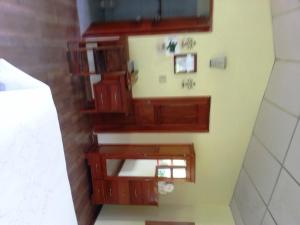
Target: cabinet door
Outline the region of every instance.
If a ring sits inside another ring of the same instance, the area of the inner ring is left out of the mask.
[[[130,181],[130,196],[131,204],[134,204],[139,205],[143,204],[143,197],[142,186],[142,182],[140,181]]]
[[[144,180],[140,181],[130,181],[130,194],[131,204],[142,205],[157,205],[158,203],[157,186],[155,181],[153,180]]]
[[[101,204],[105,203],[104,185],[104,181],[103,180],[99,180],[93,179],[93,187],[92,202],[95,204]]]
[[[140,101],[142,102],[137,102],[135,105],[135,112],[136,120],[137,124],[144,125],[150,125],[155,123],[155,113],[153,104],[151,104],[151,101]]]
[[[111,107],[111,111],[114,112],[122,111],[122,100],[120,84],[117,82],[110,84],[110,97]]]
[[[145,180],[142,184],[143,196],[143,200],[144,204],[149,205],[158,205],[158,197],[157,182],[154,180]]]
[[[122,51],[123,52],[121,48],[117,49],[117,48],[115,49],[110,49],[106,51],[106,71],[108,72],[121,71],[123,68],[122,63],[124,62],[123,57]]]
[[[184,103],[177,103],[171,104],[169,103],[165,105],[161,105],[159,108],[158,119],[160,124],[189,124],[198,123],[198,105],[196,104],[190,103],[186,103],[182,102]]]
[[[121,204],[130,204],[130,196],[129,185],[129,181],[125,180],[119,180],[118,183],[118,203]]]
[[[94,89],[96,108],[97,112],[110,113],[110,112],[121,113],[123,112],[126,113],[128,112],[128,100],[127,102],[128,93],[126,89],[125,79],[125,75],[124,73],[122,74],[103,74],[102,81],[94,85]]]
[[[105,203],[110,204],[117,204],[118,202],[118,185],[117,181],[106,181],[108,180],[104,181],[104,191]]]
[[[103,83],[102,84],[102,81],[94,85],[94,89],[95,101],[96,108],[98,112],[109,112],[110,110],[110,106],[109,99],[110,101],[109,91],[109,87]]]

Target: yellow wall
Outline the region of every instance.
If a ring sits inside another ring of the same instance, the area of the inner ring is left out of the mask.
[[[176,206],[178,205],[166,206],[164,205],[159,207],[153,207],[133,206],[129,207],[123,206],[106,206],[102,209],[101,214],[101,219],[99,218],[95,225],[145,225],[145,220],[168,221],[195,222],[195,225],[233,225],[234,223],[231,216],[230,209],[225,206],[201,206],[197,207],[185,206]]]
[[[160,54],[157,50],[157,46],[164,40],[164,36],[148,36],[130,37],[130,57],[135,60],[139,73],[139,79],[133,90],[134,97],[165,96],[191,96],[208,95],[212,96],[210,133],[182,134],[137,134],[111,135],[100,135],[100,141],[129,143],[191,142],[195,144],[197,161],[196,184],[177,184],[175,192],[166,197],[161,197],[161,205],[168,204],[181,205],[198,207],[205,204],[228,205],[232,195],[234,187],[253,127],[259,106],[270,74],[274,59],[269,0],[215,0],[214,17],[214,27],[212,33],[184,34],[178,37],[193,37],[198,43],[193,51],[197,52],[198,58],[198,71],[196,75],[173,75],[173,59]],[[224,70],[209,69],[209,59],[224,53],[228,58],[228,68]],[[192,90],[181,89],[181,79],[192,77],[196,82],[196,87]],[[159,84],[158,75],[167,75],[167,83]]]

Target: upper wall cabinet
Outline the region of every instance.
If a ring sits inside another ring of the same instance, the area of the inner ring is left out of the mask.
[[[87,30],[84,35],[86,37],[91,36],[118,35],[156,34],[163,33],[206,31],[211,31],[212,23],[213,0],[131,0],[90,0],[90,4],[92,21],[94,21]]]

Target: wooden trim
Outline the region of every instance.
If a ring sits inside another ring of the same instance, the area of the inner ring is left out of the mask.
[[[157,34],[172,33],[195,32],[210,32],[212,23],[210,17],[206,18],[193,17],[189,18],[181,18],[163,19],[159,22],[155,22],[152,20],[143,20],[139,22],[134,21],[130,21],[98,23],[92,23],[83,35],[83,37],[105,36],[122,35],[134,35]]]

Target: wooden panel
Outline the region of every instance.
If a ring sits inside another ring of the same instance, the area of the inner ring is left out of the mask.
[[[118,204],[118,192],[119,194],[118,186],[118,182],[116,181],[110,181],[106,180],[105,182],[104,180],[104,189],[105,203],[110,204]]]
[[[110,91],[109,86],[103,84],[103,82],[99,82],[95,84],[94,85],[94,91],[95,99],[96,111],[99,112],[109,112],[111,111],[110,100]]]
[[[198,117],[199,113],[198,110],[199,106],[195,103],[190,103],[192,104],[182,102],[182,103],[167,104],[159,107],[158,119],[159,123],[166,125],[171,124],[193,124],[198,123]]]
[[[122,53],[122,49],[111,49],[106,51],[106,68],[107,72],[120,71],[124,69],[123,66],[123,64],[124,60],[122,59],[123,55]]]
[[[100,133],[103,132],[209,132],[210,104],[210,97],[175,97],[173,98],[153,98],[133,99],[134,110],[127,115],[107,114],[109,115],[92,115],[92,121],[95,131]]]
[[[130,196],[130,204],[137,205],[158,205],[158,203],[157,184],[155,180],[145,179],[138,179],[140,180],[131,181],[129,182]]]
[[[99,179],[103,178],[103,169],[101,163],[101,156],[99,154],[91,153],[87,153],[86,155],[88,163],[91,169],[91,175],[93,179]]]
[[[129,185],[129,181],[125,180],[121,180],[119,181],[118,182],[118,200],[119,204],[130,204],[130,194]]]
[[[143,203],[146,205],[158,205],[158,199],[157,182],[154,180],[146,180],[142,182],[143,196]]]
[[[0,2],[0,48],[1,56],[14,65],[50,86],[54,101],[57,109],[64,147],[68,175],[76,214],[79,225],[93,225],[98,211],[98,207],[93,206],[90,198],[91,190],[91,182],[89,181],[88,170],[84,157],[83,152],[90,144],[90,129],[89,120],[84,116],[78,113],[80,109],[80,104],[83,99],[83,89],[80,80],[69,76],[69,71],[66,54],[66,44],[68,40],[76,39],[80,37],[76,5],[76,1],[72,0],[53,0],[49,1],[29,0],[24,1],[14,0],[4,0]]]
[[[131,204],[135,204],[138,205],[143,204],[143,192],[142,187],[143,189],[142,182],[140,181],[130,181],[130,200]]]
[[[116,83],[110,85],[110,91],[111,97],[110,95],[111,107],[111,111],[114,112],[122,111],[122,104],[123,106],[122,95],[121,90],[120,83],[116,82]]]
[[[94,179],[93,182],[93,189],[92,200],[94,204],[101,204],[105,203],[105,199],[104,186],[104,181],[102,180],[98,180]]]
[[[126,88],[125,79],[125,72],[119,73],[109,73],[111,74],[104,73],[101,81],[95,84],[94,85],[95,106],[91,108],[86,108],[81,111],[88,113],[127,113],[128,111],[130,98],[131,94],[129,92]]]
[[[134,105],[135,113],[136,123],[142,125],[150,125],[156,123],[155,113],[154,106],[150,103],[152,102],[145,101],[143,102],[138,102]]]

